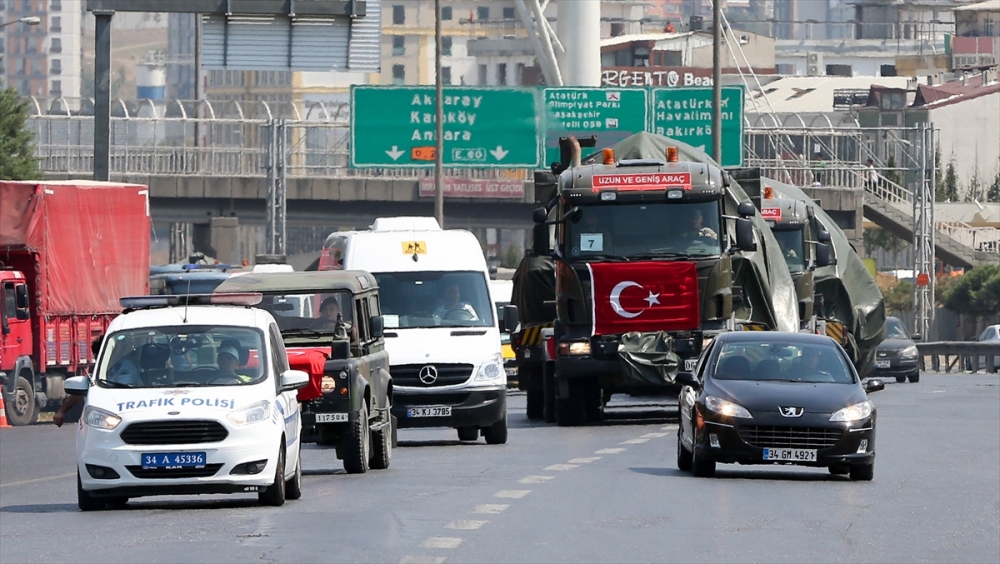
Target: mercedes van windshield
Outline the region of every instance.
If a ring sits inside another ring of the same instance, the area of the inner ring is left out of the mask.
[[[446,272],[400,272],[374,273],[380,287],[385,328],[478,327],[490,327],[494,326],[493,307],[490,301],[486,280],[482,272],[472,271],[450,271]]]

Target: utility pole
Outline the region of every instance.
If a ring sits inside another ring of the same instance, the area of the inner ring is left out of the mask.
[[[713,70],[712,113],[712,157],[717,163],[721,163],[722,158],[721,117],[721,29],[722,21],[721,12],[721,0],[712,0],[713,8]]]
[[[94,181],[108,181],[110,176],[110,116],[112,28],[113,11],[94,11],[95,21],[95,99],[94,114],[95,118],[94,143]]]
[[[439,225],[444,229],[443,190],[443,123],[444,119],[443,102],[442,57],[441,0],[435,0],[434,4],[435,8],[435,86],[436,90],[435,103],[435,190],[434,211],[435,217]]]

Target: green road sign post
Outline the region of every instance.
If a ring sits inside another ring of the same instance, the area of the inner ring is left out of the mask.
[[[652,94],[651,132],[685,142],[711,154],[712,88],[670,88],[666,89],[654,88]],[[740,86],[722,88],[721,110],[722,136],[722,146],[721,165],[725,167],[742,166],[743,158],[743,140],[744,122],[743,118],[744,98],[744,89]]]
[[[611,146],[632,135],[647,130],[648,91],[643,89],[573,88],[543,88],[544,118],[544,167],[560,160],[559,137],[574,136],[578,138],[597,136],[597,149]]]
[[[443,162],[444,167],[493,168],[536,168],[539,164],[537,96],[536,90],[509,88],[444,87]],[[435,87],[353,86],[351,92],[351,137],[350,154],[352,167],[371,167],[402,168],[434,166],[435,126]]]

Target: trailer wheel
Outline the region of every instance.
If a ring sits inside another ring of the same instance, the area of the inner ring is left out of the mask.
[[[9,394],[5,395],[4,399],[6,415],[9,423],[14,426],[22,426],[34,424],[37,420],[38,416],[38,410],[35,404],[34,391],[29,381],[22,376],[17,378],[15,385]]]

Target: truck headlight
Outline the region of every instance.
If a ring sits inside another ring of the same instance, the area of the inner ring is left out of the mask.
[[[851,422],[866,419],[873,413],[873,406],[871,402],[867,400],[841,409],[831,415],[830,422]]]
[[[267,420],[270,413],[270,402],[265,400],[251,405],[247,407],[229,413],[227,417],[234,425],[241,426],[247,425]]]
[[[705,396],[705,406],[710,410],[721,415],[732,417],[745,418],[752,419],[752,416],[746,408],[736,403],[732,402],[713,396]]]
[[[905,348],[900,351],[900,357],[906,359],[913,359],[917,358],[919,353],[918,349],[914,344]]]
[[[487,358],[482,364],[475,378],[476,381],[485,381],[497,379],[505,375],[503,364],[502,353],[497,353]]]
[[[591,354],[591,346],[589,341],[579,341],[575,342],[559,342],[559,352],[560,356],[583,356]]]
[[[122,420],[120,417],[110,412],[94,406],[87,406],[84,415],[84,420],[86,424],[92,427],[109,430],[113,430],[119,425]]]

